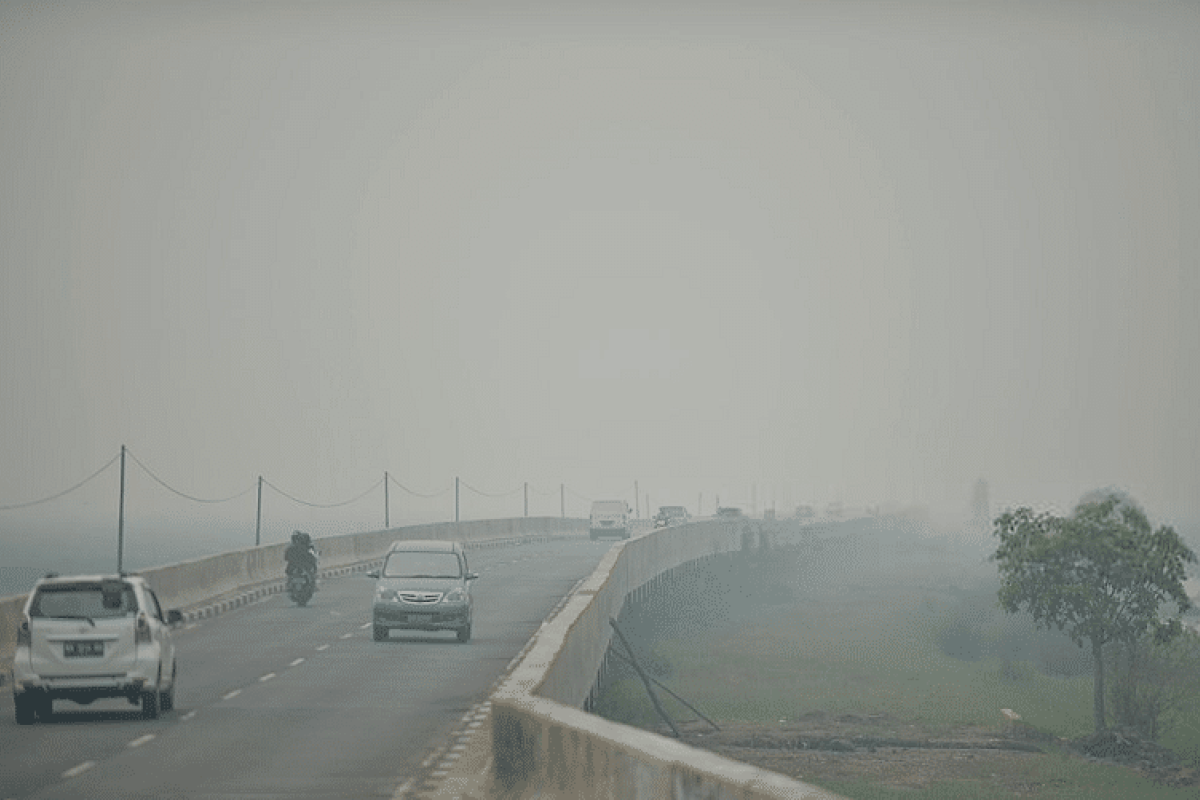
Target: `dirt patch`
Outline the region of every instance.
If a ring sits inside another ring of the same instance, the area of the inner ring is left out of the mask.
[[[1011,728],[1004,731],[971,727],[935,730],[882,714],[840,715],[812,712],[800,718],[773,723],[723,723],[719,732],[699,721],[679,724],[683,742],[809,783],[862,782],[897,789],[925,789],[932,785],[953,781],[1035,797],[1063,782],[1056,777],[1034,778],[1044,772],[1033,768],[1035,759],[1043,759],[1048,752],[1061,750],[1082,758],[1126,765],[1161,783],[1177,786],[1198,785],[1196,770],[1181,768],[1170,753],[1149,743],[1132,744],[1128,738],[1094,737],[1075,743],[1061,741],[1030,728]],[[664,726],[660,733],[670,735]]]

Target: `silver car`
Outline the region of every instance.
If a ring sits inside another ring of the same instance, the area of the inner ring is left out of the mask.
[[[13,667],[13,688],[16,722],[26,724],[50,717],[55,698],[88,704],[101,697],[125,697],[132,705],[140,705],[144,717],[153,719],[174,706],[177,666],[171,627],[183,621],[181,612],[175,610],[165,613],[144,577],[123,575],[48,576],[38,581],[27,598],[18,632]]]
[[[411,540],[393,543],[380,570],[368,574],[376,579],[373,607],[373,637],[376,642],[389,639],[391,629],[430,631],[454,631],[459,642],[468,642],[472,636],[473,606],[471,583],[479,576],[469,570],[465,551],[458,542],[437,540]]]

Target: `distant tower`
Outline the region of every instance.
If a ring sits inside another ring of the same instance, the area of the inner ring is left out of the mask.
[[[990,526],[990,508],[988,483],[981,478],[975,482],[972,497],[972,520],[975,525]]]

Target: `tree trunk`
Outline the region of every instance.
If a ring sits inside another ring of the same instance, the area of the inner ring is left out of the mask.
[[[1094,721],[1096,733],[1105,729],[1105,719],[1104,696],[1105,691],[1104,680],[1104,668],[1102,650],[1102,645],[1098,639],[1092,639],[1092,648],[1094,663],[1094,689],[1093,693],[1094,709]]]

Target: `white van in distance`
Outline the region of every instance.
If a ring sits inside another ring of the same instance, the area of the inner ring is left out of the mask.
[[[604,536],[614,536],[624,539],[628,539],[630,535],[630,524],[629,517],[631,510],[626,502],[619,500],[599,500],[593,502],[590,515],[590,538],[594,540]]]

